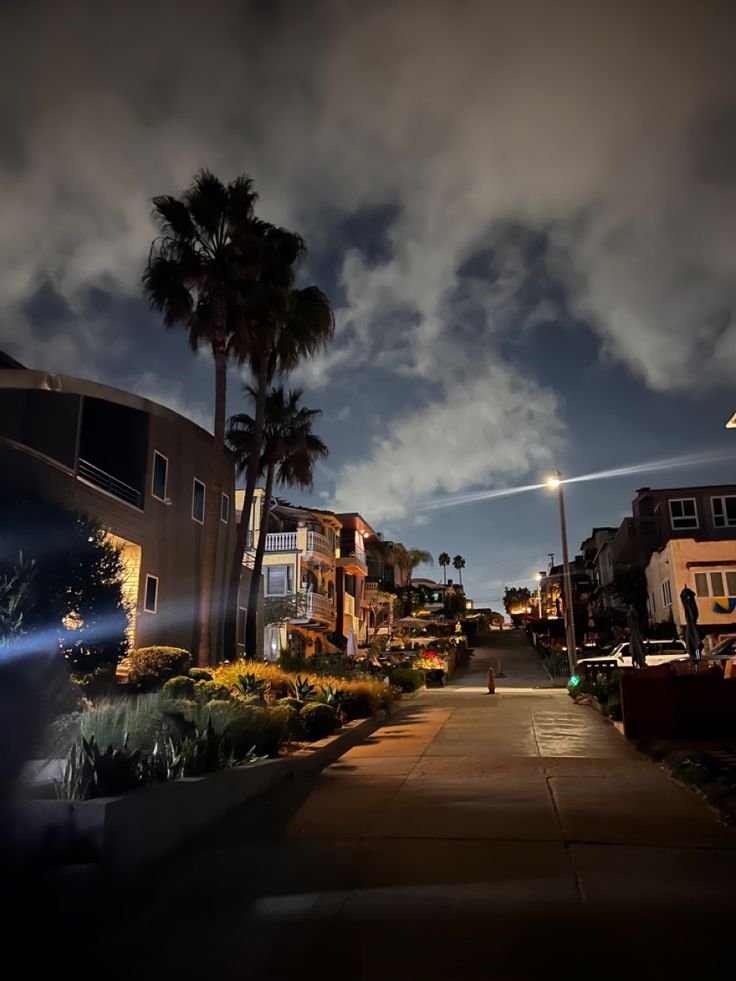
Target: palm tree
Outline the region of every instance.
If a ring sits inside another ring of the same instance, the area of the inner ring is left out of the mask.
[[[454,568],[458,570],[459,576],[459,584],[462,589],[462,569],[465,567],[466,563],[464,559],[461,555],[456,555],[454,558],[452,563]]]
[[[153,198],[153,216],[160,229],[160,236],[153,241],[142,280],[145,292],[152,307],[162,313],[165,327],[181,326],[186,329],[191,347],[196,351],[203,343],[210,348],[215,364],[215,392],[214,433],[205,516],[197,648],[197,660],[200,665],[209,664],[212,653],[212,614],[223,479],[227,361],[233,355],[240,361],[244,356],[243,285],[255,279],[258,269],[260,231],[253,210],[257,197],[250,177],[240,176],[226,186],[208,170],[201,170],[180,198],[164,195]]]
[[[443,567],[443,582],[446,586],[447,581],[447,577],[446,568],[451,564],[451,558],[449,554],[445,552],[441,552],[438,558],[439,565]]]
[[[314,463],[318,458],[328,456],[327,446],[311,431],[314,420],[321,415],[321,410],[312,410],[299,405],[302,390],[293,390],[285,393],[282,386],[268,392],[265,402],[263,435],[258,462],[258,476],[266,475],[262,517],[250,586],[246,621],[251,618],[256,622],[260,584],[274,481],[279,485],[307,489],[312,486]],[[255,437],[255,419],[246,413],[231,417],[227,438],[228,447],[236,453],[236,468],[241,475],[247,468],[257,444]],[[252,387],[246,387],[246,391],[255,401],[257,393]],[[253,656],[256,650],[252,648],[248,652]]]
[[[253,445],[260,446],[263,440],[267,392],[276,374],[288,373],[304,358],[312,355],[326,345],[334,333],[334,318],[328,299],[316,285],[297,290],[293,288],[297,265],[307,252],[301,237],[284,229],[261,225],[261,267],[257,283],[248,285],[245,308],[250,329],[247,358],[255,383],[255,410],[253,420]],[[236,653],[236,616],[241,572],[250,514],[259,472],[260,455],[254,452],[247,459],[245,493],[228,588],[224,643],[225,657],[234,657]],[[246,617],[246,653],[255,651],[257,644],[257,625],[255,613]]]
[[[416,567],[423,564],[433,565],[434,561],[432,555],[428,551],[417,548],[411,548],[406,550],[408,558],[408,566],[409,578],[411,578]]]

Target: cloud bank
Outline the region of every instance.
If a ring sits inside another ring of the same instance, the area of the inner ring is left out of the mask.
[[[324,0],[304,5],[211,1],[203,18],[200,4],[132,2],[114,9],[87,2],[6,5],[0,17],[6,85],[0,92],[0,176],[5,193],[0,239],[0,298],[17,357],[83,365],[92,375],[103,350],[132,358],[125,335],[89,307],[91,289],[124,299],[139,295],[139,276],[152,234],[147,205],[152,194],[182,188],[196,169],[206,164],[226,177],[245,170],[256,178],[265,217],[300,228],[317,256],[332,254],[338,221],[357,212],[384,215],[379,248],[349,247],[339,260],[338,337],[332,350],[303,373],[310,386],[328,385],[338,372],[384,371],[426,383],[434,397],[396,417],[387,409],[377,438],[338,474],[334,500],[388,515],[417,497],[500,482],[537,466],[561,431],[561,401],[504,361],[503,341],[555,317],[556,300],[524,305],[535,276],[526,247],[498,254],[498,227],[512,225],[544,235],[547,266],[571,314],[586,321],[599,340],[601,355],[621,362],[656,391],[730,382],[736,365],[734,250],[736,246],[736,105],[732,61],[734,5],[710,0],[697,4],[667,0],[609,6],[577,0],[507,2],[406,0],[401,3]],[[39,338],[28,303],[43,288],[54,290],[69,314],[48,337]],[[491,255],[485,272],[469,274],[483,254]]]

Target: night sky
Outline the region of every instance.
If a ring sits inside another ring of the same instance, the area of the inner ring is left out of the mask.
[[[206,353],[191,355],[182,331],[165,332],[141,297],[140,277],[153,233],[149,201],[155,193],[180,193],[198,168],[207,166],[225,180],[247,171],[260,191],[259,215],[302,232],[311,250],[300,277],[325,289],[336,309],[337,335],[331,350],[295,375],[308,405],[324,408],[319,430],[332,452],[317,476],[312,502],[362,512],[368,521],[407,545],[465,555],[467,594],[498,607],[503,584],[528,578],[560,550],[555,498],[542,491],[432,510],[419,507],[456,494],[536,482],[554,467],[573,475],[713,449],[721,462],[574,485],[567,494],[572,548],[596,525],[618,525],[638,487],[736,481],[736,436],[722,427],[736,407],[736,275],[736,20],[734,4],[711,2],[482,2],[441,0],[165,3],[66,2],[5,3],[0,14],[0,187],[0,347],[27,365],[100,380],[151,397],[209,426],[213,402],[213,369]],[[240,377],[231,371],[229,410],[241,411]]]

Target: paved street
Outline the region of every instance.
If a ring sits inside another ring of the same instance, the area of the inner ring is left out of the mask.
[[[726,946],[736,868],[736,834],[722,827],[701,800],[637,753],[592,708],[574,705],[565,692],[552,688],[520,633],[493,633],[490,648],[479,648],[470,668],[445,689],[429,691],[324,772],[265,801],[166,871],[147,899],[137,894],[138,913],[115,940],[151,972],[173,977],[316,978],[527,978],[550,972],[599,978],[649,970],[653,977],[687,977],[711,963],[719,946]],[[495,697],[485,693],[486,668],[502,655],[506,674]],[[147,940],[163,935],[169,940],[164,953],[157,946],[140,961]],[[203,943],[207,958],[195,951]]]

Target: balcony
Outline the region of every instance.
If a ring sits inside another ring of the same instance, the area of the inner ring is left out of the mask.
[[[340,556],[337,560],[337,566],[354,575],[361,576],[367,576],[368,570],[364,551],[360,550],[352,550],[348,552],[341,548],[341,552]]]
[[[281,532],[279,533],[268,533],[266,536],[266,552],[288,552],[297,550],[297,532]]]
[[[325,558],[334,559],[334,550],[331,546],[327,537],[317,532],[309,531],[307,533],[306,547],[305,551],[307,555],[314,554],[321,558]]]
[[[78,478],[139,509],[142,509],[142,495],[137,489],[121,481],[85,460],[78,458],[77,473]]]
[[[333,602],[327,597],[316,593],[311,592],[306,594],[306,606],[305,610],[306,616],[310,619],[320,620],[328,624],[332,622],[334,618]]]
[[[653,552],[663,541],[660,519],[654,515],[645,517],[631,517],[624,519],[611,544],[611,551],[614,563],[628,564],[648,560]]]

